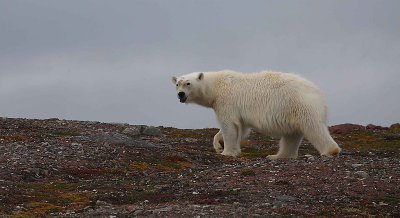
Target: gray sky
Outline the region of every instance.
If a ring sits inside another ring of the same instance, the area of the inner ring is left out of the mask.
[[[372,123],[387,126],[400,120],[400,0],[378,1],[374,0],[312,1],[236,1],[230,0],[200,1],[183,0],[179,1],[77,0],[41,0],[33,1],[1,0],[0,8],[0,116],[7,117],[42,118],[57,117],[63,119],[90,120],[139,124],[172,126],[182,128],[201,128],[217,126],[213,111],[196,105],[186,105],[179,103],[170,77],[197,71],[211,71],[230,69],[242,72],[254,72],[264,70],[273,70],[300,74],[317,84],[326,95],[330,110],[330,125],[348,122],[364,124]]]

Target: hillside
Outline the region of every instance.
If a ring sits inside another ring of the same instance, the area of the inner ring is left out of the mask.
[[[265,157],[277,151],[278,140],[252,133],[249,139],[242,142],[242,154],[237,158],[226,157],[214,153],[212,141],[217,129],[190,130],[167,127],[152,128],[125,124],[114,124],[85,121],[71,121],[54,119],[40,120],[0,118],[0,216],[14,215],[19,216],[43,215],[48,216],[182,216],[258,216],[329,216],[333,215],[346,216],[400,216],[400,125],[394,125],[390,128],[372,126],[342,125],[332,127],[333,136],[344,151],[337,157],[321,157],[305,139],[300,149],[299,159],[271,161]]]

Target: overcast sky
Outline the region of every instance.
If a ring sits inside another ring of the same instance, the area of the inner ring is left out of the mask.
[[[0,116],[26,118],[53,118],[139,124],[172,126],[182,128],[194,128],[217,127],[213,110],[194,105],[179,104],[171,77],[196,71],[213,71],[228,69],[244,72],[272,70],[299,74],[314,82],[325,93],[329,106],[330,125],[349,122],[363,124],[371,123],[387,126],[400,120],[400,1],[353,0],[333,1],[310,0],[298,1],[284,1],[182,0],[178,1],[82,0],[25,0],[1,0],[0,5]]]

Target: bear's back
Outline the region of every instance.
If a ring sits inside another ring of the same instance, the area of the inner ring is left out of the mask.
[[[212,75],[216,77],[217,84],[222,88],[234,89],[238,89],[244,91],[254,92],[265,90],[270,90],[273,92],[275,91],[272,90],[281,88],[284,89],[299,90],[303,90],[300,92],[320,92],[317,86],[311,82],[298,75],[289,73],[285,73],[270,71],[265,71],[253,73],[241,73],[229,70],[222,70],[224,71],[212,72]]]

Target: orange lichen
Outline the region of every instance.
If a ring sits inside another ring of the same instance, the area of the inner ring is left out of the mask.
[[[256,148],[252,147],[242,147],[242,152],[240,156],[240,157],[249,158],[255,158],[262,157],[276,153],[276,149],[260,150]]]
[[[89,197],[92,195],[88,193],[70,192],[68,193],[66,193],[59,195],[59,198],[70,201],[71,202],[67,205],[68,209],[79,209],[85,206],[90,202]]]
[[[17,135],[2,135],[0,136],[0,140],[11,141],[24,141],[29,139],[30,137],[25,134],[19,134]]]
[[[242,140],[240,144],[243,146],[246,145],[251,145],[253,142],[250,140]]]
[[[192,166],[192,165],[186,158],[176,155],[169,155],[159,160],[157,164],[158,168],[159,168],[166,171],[180,170],[182,169],[191,168]]]
[[[10,217],[17,218],[22,218],[29,217],[33,217],[35,214],[32,212],[22,210],[18,210],[20,211],[17,211],[15,215],[14,215]],[[0,216],[3,217],[3,214],[0,213]],[[4,217],[6,217],[5,214]]]
[[[35,208],[32,211],[36,213],[54,212],[56,211],[63,210],[64,208],[60,206],[55,205],[50,203],[42,202],[30,202],[25,204],[25,207],[31,208]]]
[[[130,167],[138,171],[142,172],[148,169],[149,165],[147,163],[139,161],[134,161],[136,162],[130,162]]]

